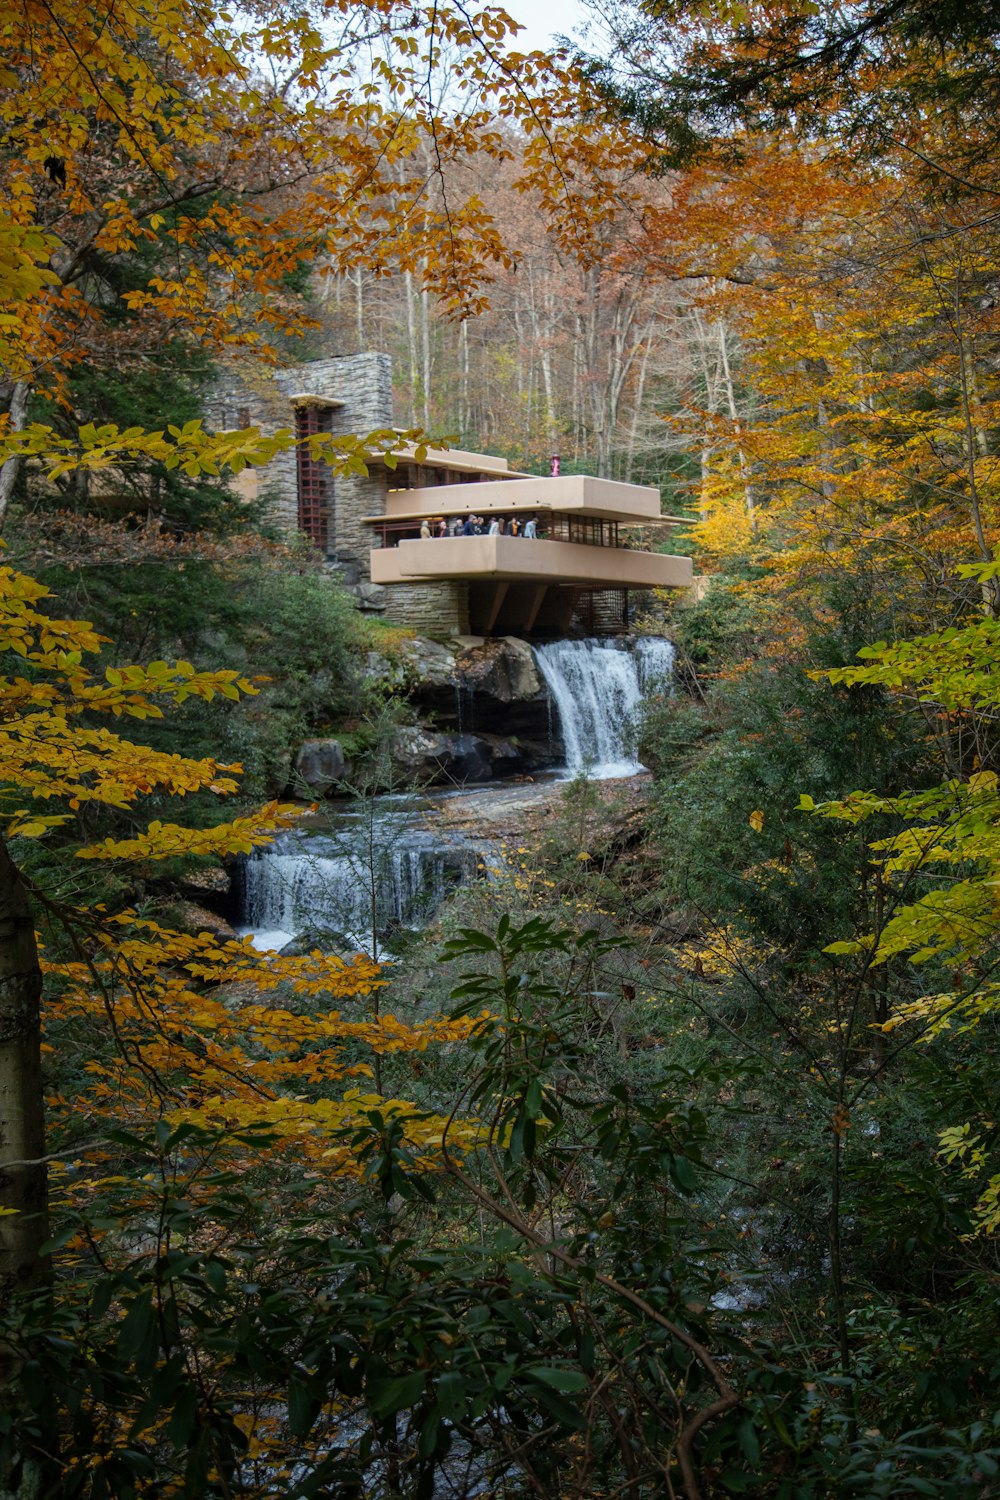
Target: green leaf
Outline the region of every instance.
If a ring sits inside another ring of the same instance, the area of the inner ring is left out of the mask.
[[[185,1383],[181,1388],[176,1400],[168,1428],[169,1439],[178,1449],[187,1447],[196,1424],[198,1412],[198,1388],[192,1383]]]
[[[309,1385],[298,1376],[293,1375],[289,1382],[287,1399],[290,1430],[295,1437],[302,1438],[307,1436],[313,1424],[317,1410],[317,1404],[310,1391]]]
[[[738,1441],[741,1450],[751,1466],[758,1467],[760,1458],[760,1446],[758,1437],[752,1421],[748,1417],[741,1422],[738,1433]]]
[[[136,1297],[132,1302],[119,1330],[118,1342],[120,1353],[134,1358],[142,1347],[152,1326],[153,1316],[151,1302],[152,1292],[147,1290]]]
[[[369,1389],[369,1402],[371,1409],[376,1415],[383,1416],[412,1408],[420,1399],[424,1391],[425,1378],[422,1372],[414,1372],[386,1381],[373,1382]]]
[[[558,1367],[531,1367],[524,1372],[526,1378],[531,1378],[562,1392],[577,1392],[587,1389],[589,1384],[586,1376],[579,1371]]]
[[[539,1404],[564,1427],[573,1430],[581,1430],[586,1424],[584,1413],[561,1395],[543,1386],[539,1386],[536,1393],[536,1398]]]
[[[692,1192],[697,1188],[698,1180],[695,1170],[691,1162],[686,1156],[674,1156],[672,1167],[672,1175],[677,1186],[684,1192]]]

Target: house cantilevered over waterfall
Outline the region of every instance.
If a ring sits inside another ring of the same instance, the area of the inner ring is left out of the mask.
[[[389,475],[384,512],[364,518],[374,534],[369,571],[373,583],[384,585],[403,602],[417,602],[420,589],[445,584],[453,592],[455,608],[471,634],[564,635],[572,629],[611,631],[628,625],[629,596],[636,591],[691,585],[691,559],[651,552],[642,546],[644,530],[671,524],[661,513],[658,490],[584,475],[533,477],[510,472],[504,460],[451,451],[428,453],[423,465],[401,463],[402,476]],[[477,534],[451,535],[452,522],[477,517]],[[519,534],[488,533],[492,519],[518,522]],[[537,536],[523,535],[527,521],[534,520]],[[423,522],[431,524],[432,537],[420,536]],[[442,519],[450,534],[436,535]],[[462,482],[447,482],[460,471]]]
[[[504,459],[476,453],[428,449],[418,462],[415,454],[401,456],[395,468],[373,460],[367,476],[338,477],[304,453],[283,455],[248,483],[269,500],[277,522],[306,534],[355,592],[360,605],[427,634],[553,636],[615,632],[628,624],[631,596],[640,590],[691,585],[691,559],[650,552],[646,540],[676,519],[662,516],[657,489],[580,475],[537,477],[511,471]],[[392,427],[391,366],[387,355],[373,353],[317,361],[267,377],[266,389],[251,392],[245,383],[233,382],[220,392],[216,426],[259,424],[264,430],[293,426],[301,437],[315,431],[363,432]],[[472,515],[482,518],[480,534],[437,536],[442,519],[447,527]],[[522,534],[487,534],[491,519],[518,520]],[[524,523],[534,518],[537,537],[523,536]],[[239,412],[239,422],[227,420],[228,406]],[[421,537],[424,522],[435,534]]]

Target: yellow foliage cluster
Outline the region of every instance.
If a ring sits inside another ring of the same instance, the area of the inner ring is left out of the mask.
[[[314,1155],[328,1149],[330,1133],[358,1119],[358,1099],[348,1103],[338,1088],[349,1079],[372,1077],[371,1056],[416,1051],[466,1039],[479,1025],[475,1020],[447,1021],[435,1016],[412,1026],[360,1004],[386,983],[378,966],[362,954],[350,960],[316,952],[292,959],[260,954],[248,940],[221,942],[208,935],[175,932],[129,911],[104,920],[90,931],[87,956],[82,961],[45,963],[51,997],[47,1010],[47,1032],[58,1037],[64,1067],[83,1040],[79,1064],[88,1081],[73,1100],[53,1099],[56,1112],[71,1106],[77,1123],[99,1124],[111,1114],[134,1127],[158,1115],[232,1127],[267,1124]],[[394,1100],[393,1113],[401,1115],[410,1109],[420,1141],[440,1140],[445,1123]],[[354,1008],[355,1017],[326,1008],[333,999]],[[104,1037],[99,1055],[91,1055],[95,1038]]]
[[[767,568],[760,591],[808,597],[817,578],[864,565],[887,578],[943,573],[972,556],[986,559],[1000,513],[999,478],[990,435],[1000,419],[1000,390],[990,353],[1000,319],[991,290],[1000,271],[989,189],[941,205],[920,191],[920,166],[902,150],[883,170],[827,143],[808,149],[779,135],[757,140],[738,166],[707,160],[678,185],[670,205],[650,210],[648,254],[653,264],[676,274],[686,265],[700,269],[694,298],[703,339],[730,338],[735,366],[729,403],[712,391],[672,416],[670,426],[702,454],[695,499],[701,517],[694,534],[705,566],[724,569],[737,558],[753,557]]]
[[[35,804],[60,799],[74,812],[87,802],[127,809],[139,797],[157,790],[176,796],[206,789],[221,793],[235,791],[234,767],[209,759],[193,760],[134,743],[88,721],[96,714],[143,719],[162,717],[161,701],[183,702],[187,698],[237,697],[255,691],[254,685],[235,671],[204,672],[184,662],[110,668],[99,678],[84,665],[84,656],[98,652],[103,641],[88,622],[58,619],[37,608],[49,591],[7,566],[0,569],[0,649],[12,655],[31,675],[0,676],[0,763],[3,779],[0,791],[0,815],[8,829],[22,837],[39,837],[71,813],[39,816],[35,808],[19,805],[25,797]]]

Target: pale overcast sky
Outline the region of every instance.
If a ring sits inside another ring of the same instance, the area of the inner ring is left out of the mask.
[[[575,29],[587,20],[587,13],[579,0],[499,0],[508,14],[524,28],[517,36],[515,46],[524,51],[548,48],[557,34],[572,37]]]

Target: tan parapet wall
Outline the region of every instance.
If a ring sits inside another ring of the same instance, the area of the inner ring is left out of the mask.
[[[467,513],[471,511],[487,516],[494,514],[554,511],[630,524],[661,524],[666,518],[661,516],[659,491],[654,488],[583,475],[567,475],[558,477],[541,477],[486,479],[472,485],[433,486],[391,491],[386,496],[385,516],[390,517]]]
[[[376,549],[370,553],[371,581],[388,586],[427,580],[497,580],[580,585],[602,588],[686,588],[691,584],[693,570],[690,558],[607,547],[515,537],[482,535],[466,537],[401,541],[396,547]]]

